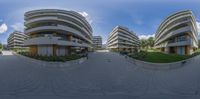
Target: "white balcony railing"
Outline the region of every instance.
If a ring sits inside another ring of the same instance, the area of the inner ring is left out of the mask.
[[[24,45],[28,46],[29,45],[53,45],[53,44],[65,46],[71,46],[86,47],[91,47],[89,44],[85,43],[81,43],[81,44],[77,42],[70,41],[64,40],[60,40],[60,37],[38,37],[36,38],[31,38],[24,41]]]
[[[79,31],[75,29],[65,26],[61,25],[56,25],[58,26],[43,26],[30,29],[25,31],[25,33],[30,33],[39,31],[50,30],[61,30],[69,32],[84,39],[91,43],[92,43],[92,40],[91,40],[87,38]]]
[[[180,46],[191,45],[192,43],[192,41],[190,40],[186,40],[188,41],[183,41],[171,43],[168,43],[167,42],[166,47],[176,46]]]
[[[167,35],[157,42],[156,43],[156,44],[160,44],[159,43],[164,41],[169,38],[173,36],[178,35],[185,32],[190,31],[193,29],[189,26],[187,26],[182,28],[181,28],[171,32],[167,34]]]

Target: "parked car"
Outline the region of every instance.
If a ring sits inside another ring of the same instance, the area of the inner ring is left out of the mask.
[[[128,52],[120,52],[121,55],[128,55]]]

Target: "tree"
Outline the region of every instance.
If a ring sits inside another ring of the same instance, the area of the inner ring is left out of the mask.
[[[3,47],[2,43],[1,42],[0,45],[0,51]]]
[[[141,39],[140,42],[142,49],[146,49],[148,45],[148,43],[146,39]]]
[[[197,42],[199,43],[198,46],[200,49],[200,40]]]
[[[151,49],[154,45],[154,37],[150,37],[146,40],[148,41],[148,45]]]
[[[144,49],[148,49],[153,47],[154,45],[154,37],[150,37],[147,39],[142,39],[140,40],[141,48]]]

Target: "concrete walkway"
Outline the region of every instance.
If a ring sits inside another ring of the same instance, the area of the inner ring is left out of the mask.
[[[78,64],[70,67],[71,68],[64,68],[48,67],[40,66],[30,62],[21,59],[16,56],[12,55],[6,55],[0,56],[0,99],[196,99],[200,98],[200,56],[195,57],[190,64],[177,69],[167,70],[154,70],[142,68],[142,66],[137,66],[132,63],[127,61],[124,57],[119,55],[115,53],[107,52],[95,52],[89,55],[89,58],[90,59],[79,65]]]

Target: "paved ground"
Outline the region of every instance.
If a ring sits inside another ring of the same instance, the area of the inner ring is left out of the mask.
[[[131,63],[125,60],[124,57],[114,53],[106,52],[99,52],[93,53],[89,55],[89,59],[80,65],[72,66],[67,68],[49,67],[39,66],[13,55],[8,52],[4,52],[4,56],[0,56],[0,99],[199,99],[200,97],[200,56],[194,58],[191,62],[180,68],[171,70],[150,70],[142,68]]]

